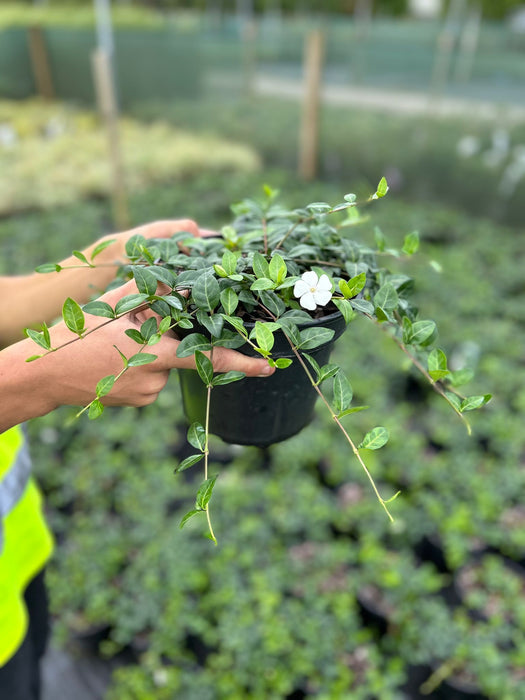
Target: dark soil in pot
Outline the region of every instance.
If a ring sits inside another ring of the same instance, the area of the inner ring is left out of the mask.
[[[288,438],[300,432],[312,419],[317,395],[300,363],[294,355],[283,333],[276,332],[272,358],[286,357],[292,359],[292,364],[286,369],[278,370],[268,378],[246,378],[237,382],[213,388],[211,395],[210,432],[229,443],[265,447]],[[206,390],[196,371],[190,370],[179,370],[179,374],[184,410],[189,423],[197,421],[204,425],[206,400]],[[300,329],[317,326],[334,329],[335,333],[333,339],[325,345],[307,351],[321,366],[327,363],[335,341],[345,331],[345,323],[341,314],[337,312],[300,326]],[[248,355],[258,356],[248,344],[238,350]]]

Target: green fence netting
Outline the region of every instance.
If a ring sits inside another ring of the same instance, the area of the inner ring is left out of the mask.
[[[189,98],[198,95],[202,82],[201,42],[198,38],[167,31],[122,30],[115,33],[115,69],[120,104],[125,107],[134,102],[163,97],[171,98],[180,97]],[[90,55],[97,45],[94,31],[87,29],[46,28],[42,30],[48,57],[54,89],[58,98],[93,104],[95,98]],[[0,97],[11,99],[25,98],[35,94],[36,89],[30,57],[28,34],[25,29],[8,29],[0,32]]]

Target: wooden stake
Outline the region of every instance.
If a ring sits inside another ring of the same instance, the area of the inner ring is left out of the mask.
[[[320,30],[314,30],[306,36],[304,58],[304,92],[299,143],[299,161],[298,168],[299,176],[307,181],[315,178],[317,171],[319,133],[320,94],[322,71],[324,35]]]
[[[33,26],[28,29],[29,44],[31,63],[38,95],[45,99],[55,99],[55,93],[47,48],[43,31],[40,26]]]
[[[104,49],[99,48],[92,51],[92,65],[98,106],[105,123],[108,137],[112,184],[113,211],[115,223],[121,230],[126,228],[129,224],[127,200],[124,178],[124,171],[121,153],[118,123],[118,113],[110,62],[108,52]]]

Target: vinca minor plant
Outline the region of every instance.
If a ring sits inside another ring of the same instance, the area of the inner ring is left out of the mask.
[[[320,201],[290,211],[280,204],[278,191],[266,186],[261,200],[247,199],[232,206],[234,221],[213,238],[193,238],[189,233],[177,232],[171,239],[147,240],[139,235],[129,239],[126,250],[129,262],[120,269],[121,278],[134,278],[138,291],[119,300],[114,308],[99,299],[81,307],[69,297],[63,305],[63,320],[79,341],[97,328],[86,330],[85,313],[102,317],[101,325],[134,311],[149,307],[156,313],[139,328],[125,331],[137,344],[137,352],[128,358],[122,354],[122,372],[101,378],[92,401],[79,412],[96,419],[104,410],[103,399],[128,368],[155,361],[154,347],[164,333],[175,333],[181,341],[176,352],[180,358],[193,356],[206,393],[206,407],[203,420],[191,423],[186,437],[196,452],[183,460],[174,471],[180,472],[203,461],[205,477],[198,489],[194,507],[182,518],[181,527],[197,514],[206,514],[209,537],[216,543],[210,516],[210,501],[217,476],[209,473],[210,408],[216,388],[244,379],[242,372],[213,373],[213,352],[219,346],[240,349],[261,355],[282,373],[293,363],[297,363],[347,441],[350,450],[367,476],[381,506],[392,521],[389,502],[382,497],[366,464],[366,451],[382,448],[390,438],[386,427],[376,426],[361,438],[351,437],[350,415],[367,407],[353,405],[352,383],[337,363],[319,364],[310,352],[334,339],[334,329],[323,327],[323,318],[339,314],[347,325],[359,314],[387,332],[415,367],[470,428],[464,414],[485,404],[491,395],[464,396],[458,389],[463,374],[449,370],[445,351],[436,346],[437,330],[435,321],[421,317],[410,299],[414,280],[403,274],[390,272],[383,264],[384,259],[411,256],[420,248],[417,231],[407,234],[400,250],[388,248],[383,233],[376,228],[372,245],[361,244],[350,236],[353,227],[365,221],[354,193],[345,195],[342,202],[334,206]],[[48,353],[60,350],[51,346],[49,330],[45,325],[39,330],[26,329],[26,333]],[[283,334],[290,347],[290,357],[274,357],[272,353],[277,333]],[[383,198],[389,189],[384,177],[364,204]],[[94,266],[102,245],[87,259],[82,253],[74,252],[81,266]],[[61,266],[53,263],[37,267],[38,272],[61,271]],[[245,378],[248,393],[251,380]]]

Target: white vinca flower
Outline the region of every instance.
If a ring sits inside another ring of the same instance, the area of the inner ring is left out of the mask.
[[[310,310],[315,310],[317,305],[324,306],[332,299],[332,285],[327,275],[323,273],[320,277],[313,271],[308,271],[302,274],[301,279],[295,283],[293,292],[295,297],[299,299],[300,305],[304,308]]]

